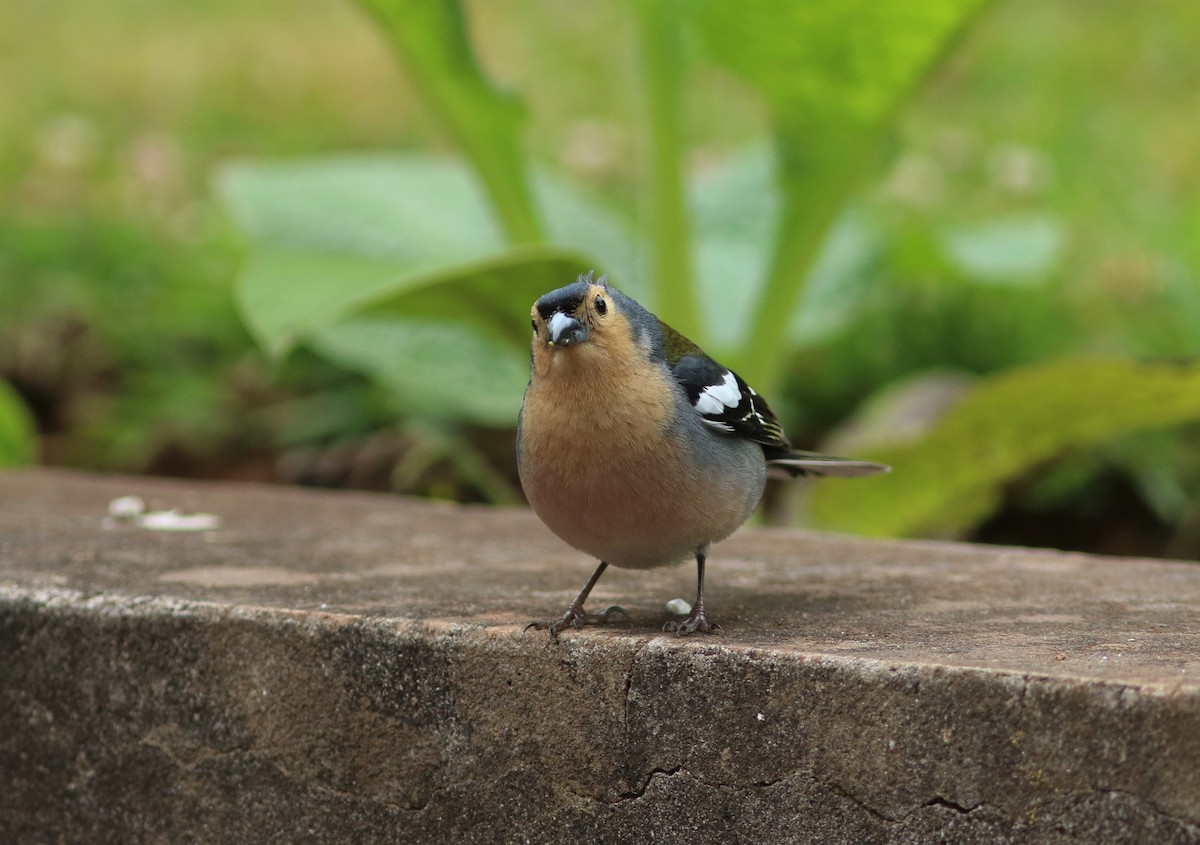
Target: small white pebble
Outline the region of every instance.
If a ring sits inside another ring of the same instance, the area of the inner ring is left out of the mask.
[[[112,500],[108,506],[108,515],[114,519],[121,520],[131,520],[144,513],[146,509],[146,505],[143,499],[137,496],[124,496]]]
[[[212,530],[218,528],[221,520],[216,515],[203,513],[184,514],[176,510],[169,511],[158,511],[145,514],[138,519],[138,526],[149,530],[164,531],[199,531]]]
[[[681,598],[674,598],[666,603],[666,608],[670,613],[678,615],[686,615],[691,612],[692,606],[685,600]]]
[[[763,713],[759,712],[756,717],[758,721],[765,721],[766,717]]]

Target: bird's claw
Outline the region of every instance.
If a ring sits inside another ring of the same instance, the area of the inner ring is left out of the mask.
[[[628,621],[630,617],[624,609],[618,606],[611,606],[600,612],[596,613],[587,612],[581,607],[570,606],[560,618],[552,622],[532,621],[523,630],[547,630],[551,638],[556,638],[559,632],[569,627],[580,629],[586,624],[607,623],[611,614],[618,613]]]
[[[697,612],[693,611],[688,617],[681,621],[669,621],[664,624],[662,630],[669,633],[673,633],[678,636],[684,636],[698,632],[706,634],[714,633],[720,630],[721,626],[708,620],[703,611]]]

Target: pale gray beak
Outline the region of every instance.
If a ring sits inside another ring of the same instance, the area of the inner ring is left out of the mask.
[[[579,343],[587,339],[587,329],[578,320],[562,312],[556,312],[547,323],[550,346],[568,346]]]

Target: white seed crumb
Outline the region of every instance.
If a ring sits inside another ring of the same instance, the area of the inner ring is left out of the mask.
[[[144,513],[146,509],[145,501],[137,496],[124,496],[112,500],[108,506],[108,515],[114,519],[121,520],[131,520]]]
[[[148,530],[165,531],[199,531],[212,530],[218,528],[221,520],[216,515],[204,513],[185,514],[175,510],[169,511],[158,511],[145,514],[137,520],[139,526]]]
[[[678,615],[686,615],[690,613],[692,609],[691,604],[682,598],[674,598],[666,603],[666,608],[670,613]]]

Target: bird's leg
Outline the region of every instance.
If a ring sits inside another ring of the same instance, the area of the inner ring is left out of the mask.
[[[557,637],[559,632],[567,627],[582,628],[586,623],[607,622],[610,614],[618,613],[628,619],[628,614],[622,607],[612,606],[599,613],[589,613],[584,610],[583,605],[592,589],[608,566],[607,562],[601,561],[599,565],[579,593],[560,618],[552,622],[535,621],[528,624],[525,629],[547,630],[552,638]]]
[[[697,581],[698,585],[696,600],[689,615],[681,622],[669,621],[663,625],[663,630],[681,636],[697,632],[706,633],[712,633],[720,629],[719,625],[709,621],[706,617],[704,609],[704,583],[705,565],[708,549],[707,544],[696,551],[697,573]]]

